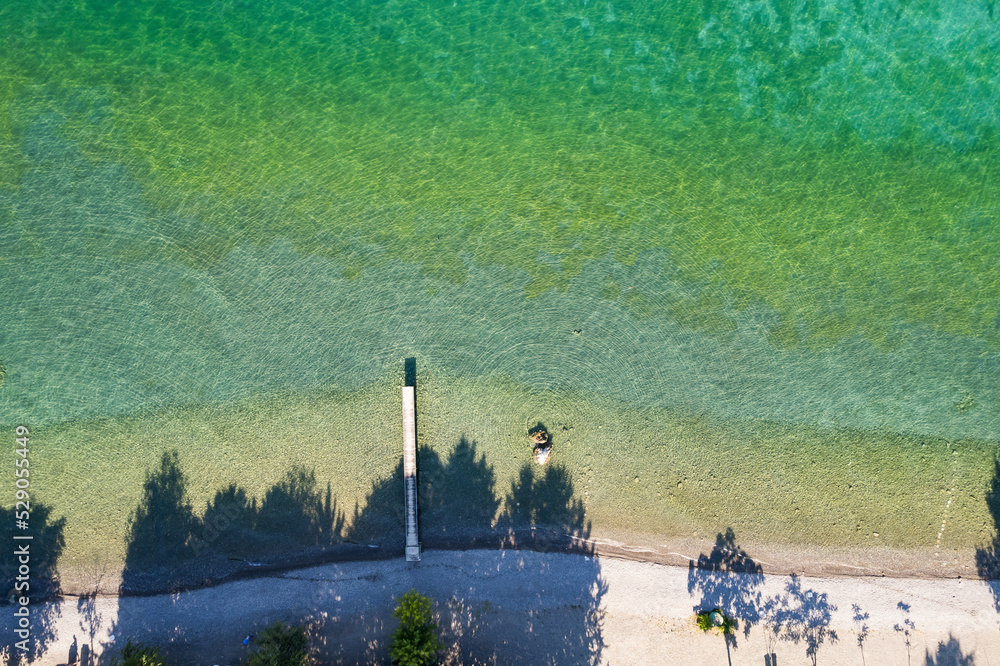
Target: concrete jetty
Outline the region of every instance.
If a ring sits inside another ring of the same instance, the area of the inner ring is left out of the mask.
[[[402,392],[404,483],[405,512],[406,520],[406,537],[405,552],[407,561],[420,561],[420,547],[418,537],[417,508],[417,469],[416,446],[415,417],[415,386],[403,386]]]

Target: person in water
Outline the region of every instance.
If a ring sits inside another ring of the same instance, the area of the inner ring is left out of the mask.
[[[551,454],[552,444],[548,433],[543,429],[539,429],[529,433],[529,439],[534,443],[534,459],[540,465],[545,465]]]

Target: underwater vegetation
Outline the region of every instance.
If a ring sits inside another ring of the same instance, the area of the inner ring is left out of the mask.
[[[471,262],[525,271],[525,296],[566,289],[588,262],[611,256],[626,265],[653,248],[682,288],[667,296],[608,284],[603,292],[638,316],[670,316],[696,329],[727,335],[733,328],[726,312],[762,303],[779,315],[769,326],[773,344],[826,346],[859,332],[884,349],[897,345],[899,321],[1000,343],[1000,252],[995,243],[1000,166],[997,159],[997,19],[987,6],[966,1],[897,7],[893,2],[808,4],[724,2],[549,4],[372,2],[160,3],[49,5],[19,0],[0,8],[0,25],[12,36],[0,59],[0,192],[19,188],[26,174],[57,157],[31,146],[35,123],[46,116],[89,158],[124,165],[152,204],[169,214],[143,248],[117,243],[114,229],[94,236],[88,252],[205,266],[241,244],[287,239],[301,252],[337,257],[350,278],[389,256],[418,264],[428,274],[461,283]],[[0,246],[3,260],[45,251],[45,230],[0,205],[8,241]]]

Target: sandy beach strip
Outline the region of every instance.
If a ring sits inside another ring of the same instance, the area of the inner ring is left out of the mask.
[[[128,637],[161,646],[176,664],[241,664],[247,653],[241,640],[275,620],[308,624],[317,664],[387,663],[387,645],[396,621],[392,619],[393,598],[413,587],[433,598],[448,648],[445,664],[664,664],[760,664],[773,655],[779,664],[882,664],[949,663],[970,655],[977,664],[1000,663],[1000,618],[997,611],[998,583],[967,579],[831,578],[709,572],[615,558],[508,550],[426,551],[418,564],[398,560],[328,564],[173,595],[71,598],[35,608],[35,613],[52,612],[52,637],[33,664],[64,664],[71,655],[115,653]],[[699,631],[694,624],[695,609],[722,602],[741,622],[733,641]]]

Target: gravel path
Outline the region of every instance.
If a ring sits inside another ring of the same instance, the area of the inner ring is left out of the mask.
[[[144,597],[68,598],[47,608],[59,611],[47,649],[33,664],[63,664],[71,654],[83,658],[120,647],[127,637],[162,646],[176,664],[240,664],[247,654],[241,639],[278,619],[309,624],[318,664],[388,663],[386,645],[393,628],[393,597],[413,587],[435,599],[448,646],[447,663],[532,664],[858,664],[1000,664],[1000,618],[995,601],[1000,584],[964,579],[823,578],[705,572],[625,560],[550,553],[475,550],[425,552],[421,563],[409,564],[400,560],[331,564],[179,594]],[[694,628],[694,608],[720,605],[742,620],[733,642]]]

